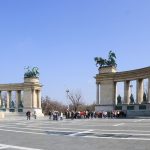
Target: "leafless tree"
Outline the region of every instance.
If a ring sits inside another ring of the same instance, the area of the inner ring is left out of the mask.
[[[65,112],[67,108],[68,107],[59,102],[55,100],[53,100],[47,96],[46,97],[42,97],[42,110],[45,115],[48,115],[49,111],[53,112],[54,111]]]
[[[78,92],[70,92],[66,93],[69,95],[67,95],[70,101],[70,105],[69,105],[72,110],[77,111],[79,107],[79,106],[83,104],[82,99],[81,92],[77,91]]]
[[[82,103],[84,104],[79,105],[78,110],[81,111],[94,111],[95,109],[95,103],[91,104],[86,104]]]

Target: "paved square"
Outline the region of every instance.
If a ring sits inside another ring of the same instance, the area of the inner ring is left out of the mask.
[[[100,150],[98,149],[107,150],[124,150],[128,149],[137,150],[149,150],[150,144],[150,119],[87,119],[67,120],[65,119],[61,121],[56,121],[50,120],[46,117],[40,119],[34,120],[35,119],[27,120],[23,118],[5,119],[0,121],[0,149],[11,150],[79,150],[77,149],[83,150],[87,149],[88,150]]]

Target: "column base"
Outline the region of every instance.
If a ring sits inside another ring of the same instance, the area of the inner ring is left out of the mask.
[[[4,112],[0,112],[0,119],[6,118],[5,117],[5,113]]]
[[[95,105],[95,110],[96,112],[107,111],[113,111],[114,109],[114,105]]]

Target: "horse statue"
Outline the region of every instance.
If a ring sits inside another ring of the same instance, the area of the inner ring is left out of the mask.
[[[100,57],[95,57],[94,59],[96,63],[97,68],[99,64],[100,69],[102,67],[108,66],[112,66],[116,67],[117,66],[116,61],[115,62],[116,57],[115,53],[111,51],[109,51],[108,60],[106,59],[104,59]]]
[[[108,66],[112,66],[117,67],[116,60],[115,62],[116,57],[115,53],[111,51],[110,50],[108,57],[108,59],[106,63]]]
[[[38,78],[39,76],[39,74],[38,67],[34,67],[30,70],[29,66],[24,69],[28,70],[24,73],[24,78]]]
[[[39,74],[38,67],[33,67],[32,69],[32,73],[33,77],[39,77]]]
[[[104,59],[100,57],[95,57],[94,59],[96,62],[96,64],[97,68],[99,63],[100,67],[102,67],[106,65],[106,59]]]

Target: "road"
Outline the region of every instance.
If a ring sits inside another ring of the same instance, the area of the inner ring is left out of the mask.
[[[48,117],[43,117],[45,118],[26,120],[26,118],[15,118],[0,120],[0,149],[11,150],[87,150],[128,150],[150,150],[150,119],[91,119],[87,119],[65,120],[67,119],[57,121],[49,120]]]

